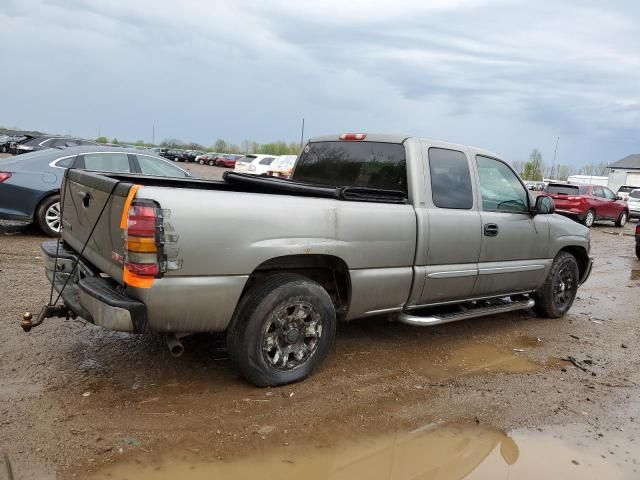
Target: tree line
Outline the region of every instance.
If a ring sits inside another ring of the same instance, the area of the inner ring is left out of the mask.
[[[608,172],[607,168],[608,164],[605,162],[595,163],[589,163],[580,167],[562,164],[554,164],[550,165],[546,164],[542,161],[542,154],[535,148],[529,156],[528,161],[512,161],[511,164],[514,169],[524,180],[537,181],[541,181],[545,178],[549,178],[566,181],[570,175],[576,175],[607,176]]]

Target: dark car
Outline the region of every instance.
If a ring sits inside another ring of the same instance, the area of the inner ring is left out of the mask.
[[[617,227],[624,227],[629,217],[628,205],[609,189],[605,187],[597,185],[581,184],[551,183],[545,188],[545,193],[554,199],[556,212],[577,220],[590,228],[596,220],[609,220],[614,221]]]
[[[190,173],[164,159],[137,150],[96,146],[80,146],[63,149],[47,149],[6,159],[0,159],[0,219],[34,222],[48,235],[56,236],[60,229],[60,188],[64,173],[67,168],[72,168],[111,172],[138,173],[146,175],[177,177],[191,177]]]
[[[14,145],[11,152],[17,155],[31,152],[48,148],[63,148],[76,146],[93,145],[97,145],[96,143],[82,139],[70,137],[46,135],[39,136],[29,136]]]
[[[636,224],[635,233],[635,244],[636,242],[635,250],[637,258],[640,260],[640,222],[637,226]]]
[[[13,144],[22,140],[26,137],[22,135],[0,135],[0,153],[6,153],[10,152],[11,148],[12,148]]]

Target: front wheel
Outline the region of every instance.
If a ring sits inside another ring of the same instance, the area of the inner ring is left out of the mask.
[[[628,214],[626,211],[622,211],[620,215],[616,221],[615,225],[620,228],[624,227],[627,222],[628,218]]]
[[[56,194],[45,199],[38,208],[35,216],[35,220],[40,229],[47,235],[53,237],[57,237],[60,233],[62,220],[61,215],[60,195]]]
[[[558,318],[564,316],[571,307],[576,297],[579,280],[579,270],[577,261],[574,256],[567,252],[562,251],[556,256],[546,279],[544,283],[533,295],[535,302],[534,310],[541,316],[549,318]]]
[[[282,385],[298,381],[308,377],[327,355],[335,338],[336,316],[331,298],[323,287],[303,276],[292,274],[277,274],[267,278],[247,292],[238,306],[227,334],[227,344],[230,357],[242,376],[250,382],[260,387]]]

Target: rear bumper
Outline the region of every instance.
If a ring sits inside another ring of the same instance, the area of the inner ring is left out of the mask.
[[[56,239],[42,243],[42,250],[44,254],[46,274],[50,282],[54,283],[55,290],[62,293],[61,297],[65,305],[77,315],[91,323],[112,330],[140,333],[148,330],[146,306],[140,301],[133,299],[122,293],[120,286],[112,280],[101,276],[90,266],[78,259],[77,254],[61,242],[58,248],[58,258],[56,262]],[[73,265],[78,262],[77,267],[74,272]]]

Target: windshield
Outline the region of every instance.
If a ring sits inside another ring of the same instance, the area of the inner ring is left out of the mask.
[[[628,193],[638,188],[639,187],[633,186],[622,186],[618,189],[618,193]]]
[[[293,176],[294,180],[302,182],[330,186],[351,186],[407,192],[406,158],[404,145],[400,144],[375,142],[361,142],[328,141],[309,143],[304,149],[297,162]]]
[[[569,195],[576,195],[580,194],[580,187],[576,185],[551,184],[550,184],[547,188],[547,193]]]

